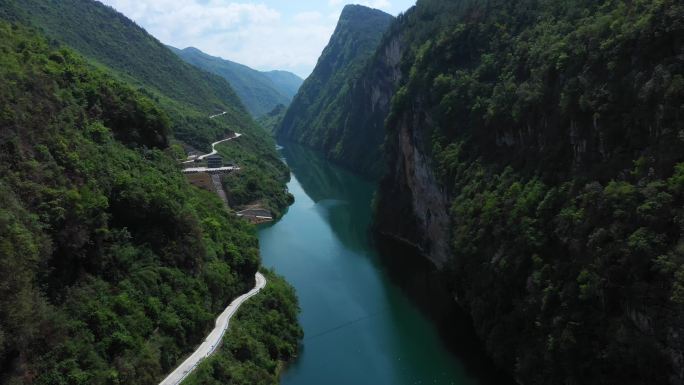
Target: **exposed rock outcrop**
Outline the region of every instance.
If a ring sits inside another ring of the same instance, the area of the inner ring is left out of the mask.
[[[407,113],[396,125],[396,133],[389,137],[385,145],[387,152],[389,166],[381,188],[382,193],[378,198],[376,228],[382,234],[406,243],[414,247],[437,266],[442,268],[451,254],[449,245],[450,235],[450,221],[448,213],[449,207],[446,193],[436,180],[430,158],[423,151],[426,145],[426,139],[421,127],[425,124]]]
[[[336,29],[311,76],[307,79],[294,99],[276,131],[277,137],[284,141],[294,141],[323,151],[329,159],[336,161],[368,176],[379,177],[382,170],[382,159],[380,148],[384,136],[383,125],[400,71],[398,65],[401,58],[401,43],[397,40],[391,40],[387,50],[374,55],[393,17],[383,12],[361,6],[346,6],[343,11]]]

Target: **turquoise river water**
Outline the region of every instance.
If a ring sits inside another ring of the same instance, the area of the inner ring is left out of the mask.
[[[427,264],[408,262],[417,258],[404,256],[400,247],[380,253],[370,236],[371,206],[375,185],[325,160],[315,152],[296,145],[287,144],[280,152],[292,170],[292,180],[287,186],[296,200],[280,222],[259,228],[259,237],[264,264],[285,277],[296,289],[302,310],[300,321],[305,332],[299,357],[284,372],[281,383],[285,385],[319,385],[486,384],[499,384],[504,382],[481,351],[465,318],[453,311],[450,301],[442,301],[439,286],[432,283],[435,274]]]

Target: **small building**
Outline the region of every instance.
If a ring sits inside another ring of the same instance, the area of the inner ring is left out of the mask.
[[[210,168],[219,168],[223,166],[223,160],[221,156],[217,154],[216,154],[209,156],[206,158],[207,162],[207,167]]]

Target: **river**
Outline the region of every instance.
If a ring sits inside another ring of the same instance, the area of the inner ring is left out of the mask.
[[[451,309],[449,301],[443,301],[445,292],[429,282],[435,274],[429,266],[421,261],[408,262],[400,247],[379,254],[372,241],[369,230],[374,184],[328,162],[315,152],[297,145],[288,144],[280,151],[293,172],[288,188],[297,200],[279,222],[261,227],[259,233],[263,263],[285,277],[296,289],[302,311],[299,319],[305,332],[299,357],[283,372],[282,385],[326,385],[479,384],[502,384],[501,379],[480,349],[466,318]]]

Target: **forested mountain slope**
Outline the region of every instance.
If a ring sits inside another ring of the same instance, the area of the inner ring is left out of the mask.
[[[287,107],[283,105],[278,105],[272,111],[261,117],[257,121],[261,126],[269,132],[273,134],[279,125],[283,118],[286,112]]]
[[[366,133],[349,130],[346,124],[348,120],[356,118],[342,110],[342,106],[351,99],[350,87],[354,79],[360,75],[367,62],[372,56],[393,17],[383,12],[362,6],[349,5],[344,8],[336,29],[327,46],[324,50],[313,72],[306,80],[293,100],[277,130],[277,138],[284,140],[292,140],[324,151],[327,157],[349,165],[359,158],[374,158],[376,163],[380,156],[377,146],[373,147],[365,146],[368,141],[364,138]]]
[[[28,28],[0,20],[0,216],[0,384],[155,384],[212,329],[214,316],[237,295],[250,288],[260,262],[254,229],[226,212],[217,197],[187,184],[168,148],[169,119],[153,99],[104,73],[93,69],[87,61],[69,49],[54,45]],[[291,289],[273,276],[275,284],[264,294],[270,297],[253,305],[261,308],[250,322],[260,323],[258,316],[268,308],[269,317],[290,330],[289,334],[251,333],[249,347],[235,338],[228,343],[246,351],[270,352],[269,359],[234,361],[236,383],[261,378],[260,384],[275,383],[277,362],[291,357],[301,333],[296,325],[297,302]]]
[[[273,139],[254,122],[228,83],[221,77],[201,70],[185,62],[132,21],[112,8],[92,0],[68,0],[60,1],[38,0],[0,0],[0,16],[9,20],[16,20],[40,28],[47,37],[72,47],[87,58],[89,62],[125,82],[151,98],[161,106],[170,120],[171,133],[173,137],[195,147],[201,151],[209,151],[211,143],[233,132],[246,134],[231,147],[240,153],[234,158],[249,159],[253,164],[247,164],[254,179],[274,181],[274,183],[252,184],[248,201],[261,201],[278,212],[286,207],[290,199],[284,189],[289,173],[275,152]],[[246,189],[245,180],[232,177],[227,179],[231,186],[237,189]],[[209,116],[223,111],[227,112],[218,119],[208,119]]]
[[[279,89],[284,94],[290,98],[290,101],[294,97],[303,83],[303,79],[293,73],[287,71],[277,70],[270,71],[261,72],[270,79]]]
[[[377,202],[377,230],[385,236],[408,244],[443,268],[452,279],[454,297],[472,316],[476,329],[495,360],[523,384],[684,384],[684,370],[684,64],[684,5],[678,1],[574,1],[562,3],[532,0],[447,1],[425,0],[397,20],[386,39],[400,35],[403,46],[399,80],[387,121],[385,149],[388,171],[381,184]]]
[[[169,48],[188,63],[222,77],[229,82],[252,116],[256,118],[263,116],[279,105],[289,105],[293,96],[292,88],[296,86],[297,90],[303,81],[295,75],[284,71],[275,72],[260,72],[244,65],[217,57],[211,56],[193,47],[183,49]],[[297,79],[300,84],[296,85]]]
[[[152,96],[162,98],[169,110],[184,110],[173,114],[184,114],[189,121],[178,121],[174,129],[174,134],[184,141],[197,145],[205,145],[221,134],[220,128],[209,125],[191,131],[189,126],[197,125],[197,121],[213,113],[228,111],[227,122],[236,127],[247,126],[249,122],[238,98],[229,85],[219,77],[200,70],[184,62],[148,33],[123,15],[111,8],[93,0],[71,0],[59,1],[37,0],[1,0],[0,4],[7,18],[18,20],[42,29],[46,35],[72,47],[85,56],[112,70],[116,76],[136,87],[141,87]]]

